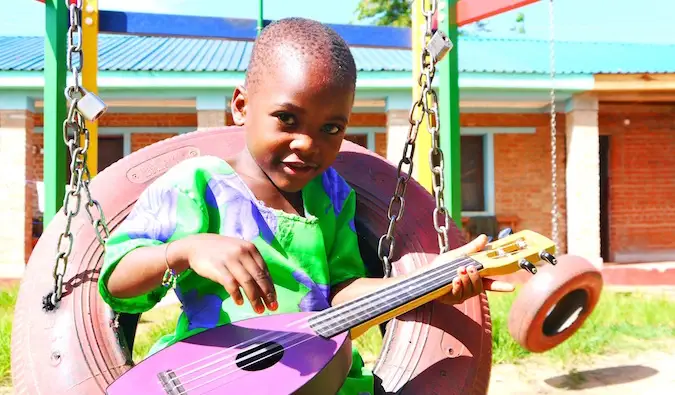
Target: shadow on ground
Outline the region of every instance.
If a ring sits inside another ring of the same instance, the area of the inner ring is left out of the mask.
[[[640,365],[627,365],[621,366],[579,371],[573,370],[567,374],[554,377],[544,380],[550,386],[560,389],[566,389],[579,390],[628,383],[648,378],[659,373],[656,369]]]

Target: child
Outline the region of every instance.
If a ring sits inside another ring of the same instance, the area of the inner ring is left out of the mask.
[[[155,181],[141,196],[129,216],[107,241],[105,260],[99,281],[102,298],[117,312],[142,313],[153,307],[173,285],[183,308],[175,332],[159,340],[151,353],[206,329],[263,314],[321,310],[353,299],[401,279],[366,279],[354,227],[356,194],[331,166],[344,138],[354,99],[357,70],[349,48],[339,35],[319,22],[291,17],[269,25],[256,40],[244,85],[235,89],[231,105],[234,121],[246,129],[246,149],[232,158],[198,157],[181,162]],[[490,288],[509,290],[509,285],[499,288],[499,283],[483,282],[472,267],[460,271],[461,277],[444,298],[447,303],[459,303]],[[373,374],[366,370],[358,353],[354,351],[354,363],[340,394],[373,394]],[[482,249],[486,242],[483,236],[452,254],[472,252]]]

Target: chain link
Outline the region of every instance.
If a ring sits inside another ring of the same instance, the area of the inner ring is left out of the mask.
[[[389,221],[387,232],[380,237],[378,245],[378,255],[384,265],[384,276],[388,277],[391,273],[391,262],[394,253],[396,224],[404,216],[405,198],[407,184],[412,177],[414,165],[413,160],[417,135],[420,125],[426,116],[429,131],[432,137],[432,147],[429,153],[429,158],[433,179],[433,188],[436,204],[433,215],[434,226],[438,234],[440,252],[448,251],[448,232],[449,214],[445,206],[443,197],[444,191],[444,168],[443,155],[440,149],[440,120],[438,114],[438,97],[432,86],[433,79],[436,71],[435,65],[437,60],[433,58],[427,48],[427,44],[433,35],[432,26],[434,14],[437,8],[438,0],[421,0],[422,12],[425,19],[425,30],[422,39],[422,52],[420,60],[421,67],[418,82],[421,88],[420,94],[411,107],[408,118],[410,126],[397,171],[398,177],[394,193],[390,201],[387,214]]]
[[[70,103],[67,116],[63,123],[63,139],[68,149],[71,159],[69,168],[71,173],[63,205],[63,212],[66,217],[66,223],[64,229],[58,238],[56,258],[53,275],[54,279],[54,291],[48,295],[44,302],[45,308],[54,309],[62,296],[62,286],[68,263],[74,245],[74,236],[71,230],[72,220],[79,214],[82,203],[82,190],[85,195],[85,210],[91,223],[94,227],[97,239],[102,245],[109,236],[109,232],[101,205],[93,199],[89,190],[89,184],[91,177],[87,164],[87,154],[90,143],[89,133],[83,116],[78,110],[78,104],[85,92],[80,83],[80,73],[82,69],[83,58],[82,53],[82,28],[81,24],[82,0],[73,1],[64,0],[68,7],[70,24],[67,35],[67,66],[71,74],[71,80],[64,92],[66,98]],[[91,213],[93,208],[97,209],[95,213]]]
[[[552,189],[552,202],[551,215],[552,237],[555,244],[556,251],[558,251],[560,243],[559,238],[558,219],[559,215],[558,211],[557,182],[557,133],[556,114],[555,69],[555,65],[554,6],[553,0],[549,0],[549,30],[550,36],[549,41],[551,90],[550,91],[550,109],[551,157],[552,181],[551,185]]]

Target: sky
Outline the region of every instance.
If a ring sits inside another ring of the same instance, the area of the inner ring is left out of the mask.
[[[555,37],[560,40],[670,43],[675,44],[675,29],[672,24],[672,17],[675,13],[675,0],[556,0],[555,5]],[[112,10],[256,19],[258,11],[258,0],[99,0],[100,9]],[[359,0],[264,0],[264,15],[267,20],[293,16],[301,16],[318,20],[327,23],[367,23],[356,21],[355,10]],[[34,0],[0,0],[0,35],[43,35],[44,5]],[[517,12],[524,12],[526,33],[517,37],[549,39],[549,27],[548,0],[542,0],[517,10],[487,19],[490,32],[482,35],[497,37],[515,36],[510,30]],[[461,0],[466,1],[486,1],[482,0]]]

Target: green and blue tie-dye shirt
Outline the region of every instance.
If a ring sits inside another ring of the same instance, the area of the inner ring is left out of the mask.
[[[336,171],[330,168],[310,182],[302,191],[305,213],[303,217],[267,207],[256,198],[227,162],[215,157],[202,156],[181,162],[159,178],[144,191],[129,215],[107,240],[104,262],[99,281],[99,290],[104,300],[117,312],[142,313],[154,307],[169,291],[161,286],[147,294],[132,298],[124,299],[112,297],[106,287],[107,280],[117,264],[127,253],[139,247],[159,245],[197,233],[214,233],[247,240],[255,244],[268,267],[275,285],[279,307],[277,311],[268,314],[323,310],[328,307],[330,287],[348,279],[365,276],[365,267],[360,256],[354,222],[356,197],[354,192]],[[187,270],[179,275],[175,292],[182,305],[182,311],[174,333],[162,337],[153,347],[152,353],[206,329],[240,320],[259,316],[247,301],[244,306],[236,305],[222,286]],[[354,348],[354,363],[340,394],[373,393],[373,377]]]

